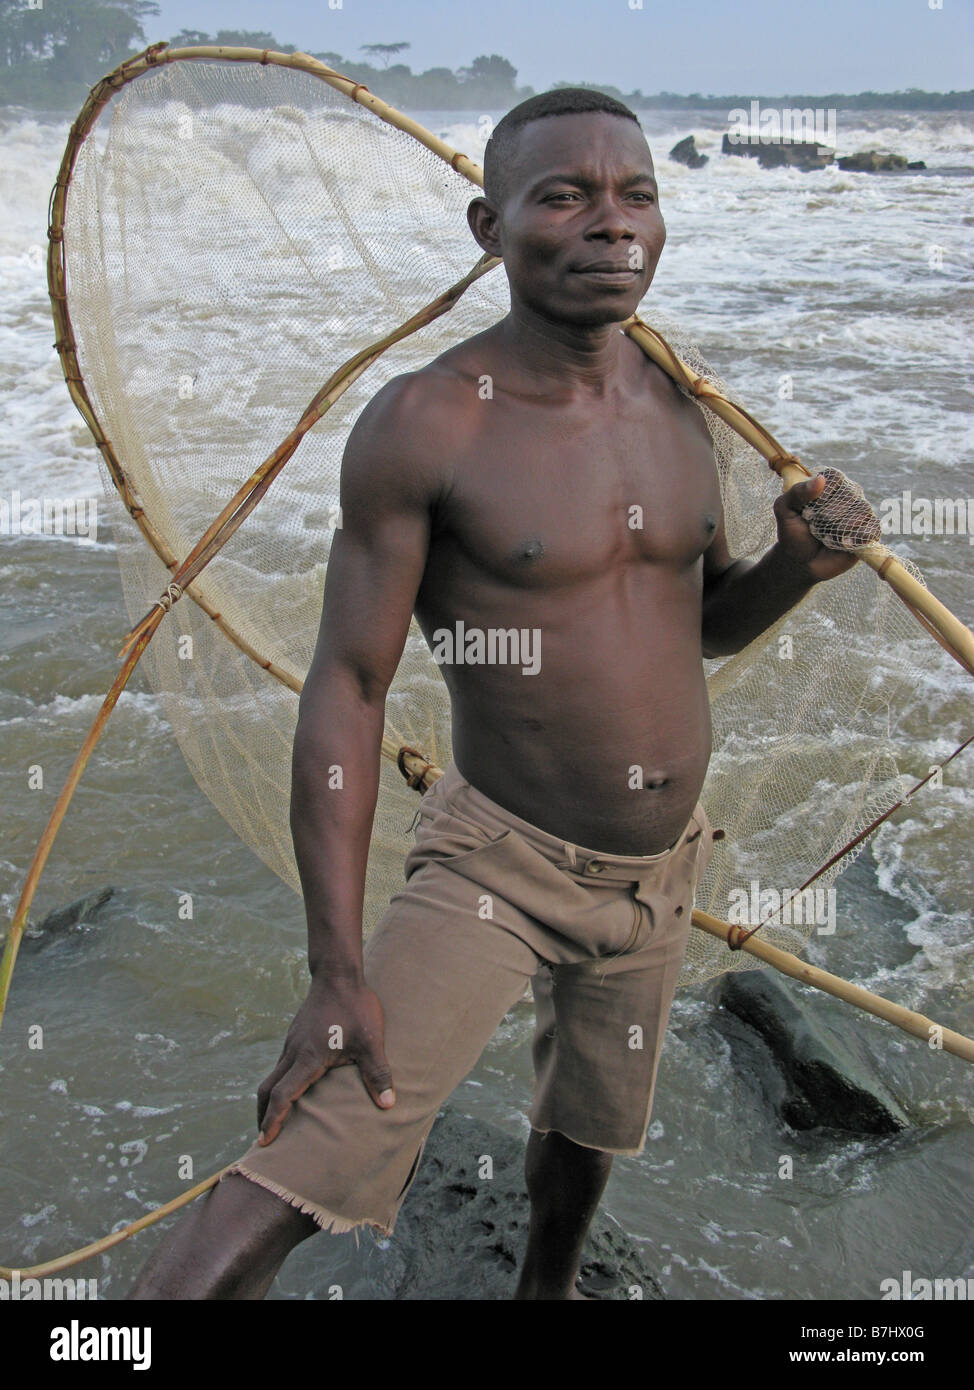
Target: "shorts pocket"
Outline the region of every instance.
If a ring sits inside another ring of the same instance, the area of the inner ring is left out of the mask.
[[[416,843],[406,856],[404,868],[406,879],[422,864],[432,861],[450,866],[468,860],[510,834],[494,837],[485,829],[459,815],[448,805],[433,805],[421,811],[421,817],[416,830]]]

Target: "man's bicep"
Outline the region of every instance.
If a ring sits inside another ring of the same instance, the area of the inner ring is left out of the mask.
[[[720,504],[717,516],[717,526],[711,541],[703,553],[703,583],[705,594],[708,587],[720,578],[734,562],[729,552],[726,536],[723,508]]]
[[[413,515],[405,515],[375,523],[368,538],[342,529],[336,534],[327,571],[321,624],[313,667],[341,665],[355,676],[364,695],[383,695],[391,682],[404,647],[416,596],[425,566],[430,528],[427,520]]]
[[[393,678],[403,650],[428,555],[434,500],[427,471],[410,460],[408,443],[398,437],[388,418],[382,427],[351,435],[342,468],[339,526],[334,537],[327,568],[321,624],[309,678],[313,683],[326,670],[342,669],[356,680],[362,694],[370,698],[383,697]]]

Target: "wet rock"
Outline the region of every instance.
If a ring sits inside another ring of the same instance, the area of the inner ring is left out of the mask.
[[[907,170],[925,170],[927,167],[925,161],[921,160],[918,160],[907,163]]]
[[[111,898],[115,892],[114,886],[107,885],[75,900],[66,906],[54,910],[47,914],[39,924],[29,922],[25,935],[25,940],[46,940],[87,924],[93,920],[99,911]]]
[[[510,1300],[514,1293],[528,1235],[529,1203],[523,1178],[525,1141],[451,1107],[441,1112],[430,1134],[416,1178],[408,1192],[392,1237],[372,1241],[367,1234],[369,1277],[377,1296],[401,1300]],[[633,1299],[637,1286],[643,1299],[659,1300],[664,1297],[635,1241],[629,1240],[620,1226],[600,1209],[592,1222],[578,1282],[582,1292],[603,1300]],[[481,1176],[488,1170],[484,1159],[490,1159],[493,1177]]]
[[[835,154],[834,149],[815,142],[775,140],[762,138],[758,143],[733,140],[725,132],[722,143],[722,154],[757,158],[760,165],[765,168],[794,167],[802,171],[810,171],[824,169],[834,161]]]
[[[840,1035],[823,1017],[803,1008],[766,972],[747,972],[725,976],[717,997],[726,1015],[716,1014],[717,1023],[735,1051],[735,1066],[752,1077],[768,1102],[792,1129],[805,1130],[821,1127],[861,1134],[892,1134],[908,1126],[910,1120],[877,1075],[864,1047],[857,1049],[853,1031]]]
[[[677,143],[669,152],[669,158],[692,169],[701,168],[708,162],[709,156],[700,154],[696,148],[694,135],[690,135]]]
[[[873,151],[862,151],[850,156],[839,158],[837,162],[840,169],[845,171],[868,172],[877,172],[906,169],[908,165],[906,158],[898,154]]]
[[[834,149],[814,143],[802,143],[794,142],[790,144],[782,143],[759,147],[758,156],[759,164],[764,168],[793,167],[803,171],[821,170],[833,163],[835,156]]]

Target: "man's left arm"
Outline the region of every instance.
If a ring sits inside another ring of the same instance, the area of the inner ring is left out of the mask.
[[[703,558],[702,635],[703,654],[707,659],[732,654],[740,650],[798,603],[815,584],[846,572],[857,562],[854,555],[825,547],[812,534],[801,513],[821,493],[826,481],[820,474],[792,486],[775,499],[774,507],[779,539],[758,561],[732,560],[727,547],[722,510],[717,530]]]

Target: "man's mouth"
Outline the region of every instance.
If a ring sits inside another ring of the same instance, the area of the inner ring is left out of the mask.
[[[584,266],[576,268],[574,272],[592,280],[607,284],[627,285],[635,279],[639,272],[629,265],[628,261],[617,261],[603,260],[590,263]]]

